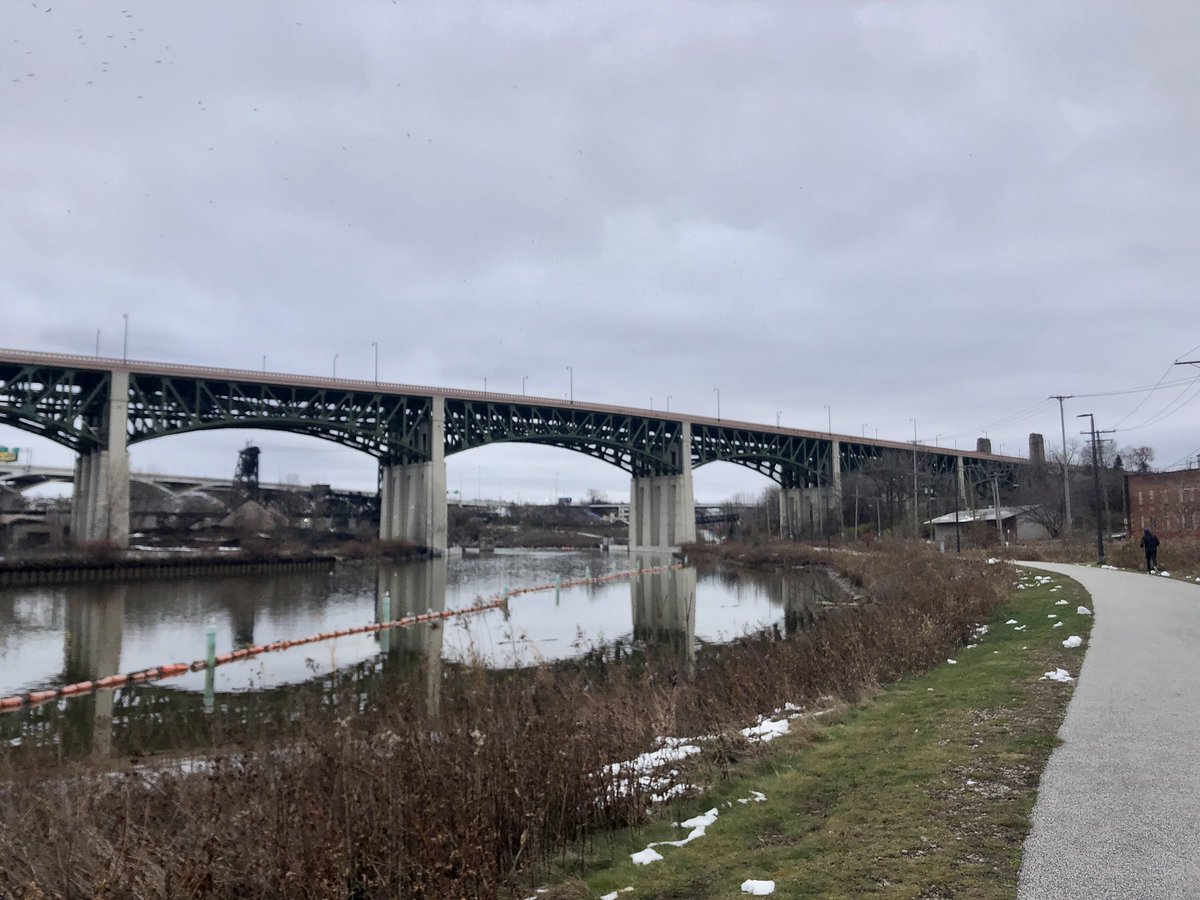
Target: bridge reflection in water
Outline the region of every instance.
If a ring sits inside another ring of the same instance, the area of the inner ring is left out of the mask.
[[[439,714],[446,671],[478,663],[493,667],[530,666],[584,652],[590,641],[618,643],[678,656],[686,672],[693,672],[698,646],[768,627],[789,635],[814,625],[825,606],[845,601],[844,591],[824,571],[760,575],[719,569],[700,573],[691,567],[635,573],[630,579],[565,590],[558,605],[553,591],[514,598],[508,617],[497,612],[308,645],[219,668],[213,711],[205,713],[203,672],[118,690],[108,690],[0,716],[0,747],[14,742],[54,748],[65,755],[126,756],[131,753],[185,751],[228,745],[244,737],[297,729],[297,711],[307,703],[331,703],[340,689],[357,690],[367,705],[400,682],[432,717]],[[602,555],[498,554],[494,560],[469,562],[438,559],[419,564],[350,567],[334,572],[125,584],[99,583],[0,595],[0,622],[8,623],[0,644],[6,679],[23,678],[26,687],[76,682],[202,656],[204,623],[217,621],[220,647],[304,636],[326,630],[471,605],[477,596],[495,594],[502,579],[521,577],[520,583],[581,576],[586,568],[615,564]],[[38,673],[33,665],[57,633],[63,650],[61,671]],[[660,557],[634,557],[620,566],[646,568],[670,562]],[[17,675],[8,665],[13,661],[29,670]],[[21,636],[32,641],[22,657]]]
[[[376,621],[397,620],[414,614],[445,611],[447,594],[447,559],[433,558],[423,565],[392,567],[380,567],[377,576],[376,603]],[[440,708],[440,691],[442,679],[442,653],[446,622],[420,623],[412,627],[383,630],[376,633],[386,666],[399,666],[423,683],[427,715],[436,716]],[[385,617],[385,599],[389,612]]]
[[[674,653],[683,661],[685,670],[690,675],[694,670],[696,639],[697,572],[694,567],[653,571],[641,571],[631,579],[631,596],[633,637],[636,644],[663,647]],[[639,568],[648,569],[665,564],[663,558],[638,558],[636,564]]]

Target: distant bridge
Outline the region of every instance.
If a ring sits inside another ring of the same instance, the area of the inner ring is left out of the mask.
[[[71,468],[27,465],[19,463],[0,463],[0,484],[21,491],[49,483],[70,483],[74,481],[75,470]],[[229,491],[234,484],[230,478],[219,478],[130,471],[130,482],[148,484],[176,495],[196,490],[219,492]],[[259,490],[271,492],[284,492],[309,489],[307,485],[259,482]],[[352,492],[366,496],[373,496],[365,492]]]
[[[127,543],[129,499],[128,445],[162,436],[219,428],[262,428],[308,434],[374,455],[380,466],[380,536],[404,538],[439,551],[446,546],[445,456],[499,442],[541,443],[591,455],[631,473],[630,547],[664,548],[695,539],[692,473],[699,466],[722,460],[754,469],[781,485],[781,513],[789,531],[840,499],[842,474],[868,466],[890,452],[908,453],[922,473],[954,474],[963,501],[994,477],[1013,483],[1021,458],[667,412],[516,395],[421,386],[0,349],[0,422],[64,445],[79,454],[74,472],[73,538]]]

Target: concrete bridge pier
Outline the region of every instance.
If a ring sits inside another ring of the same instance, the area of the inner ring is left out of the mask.
[[[419,450],[425,457],[424,461],[381,465],[380,516],[380,538],[386,540],[406,540],[425,548],[438,555],[445,553],[447,546],[446,468],[444,455],[445,407],[444,397],[436,396],[432,399],[430,419],[418,434]]]
[[[629,521],[629,546],[631,552],[673,549],[696,540],[695,507],[691,461],[691,429],[689,423],[683,423],[679,440],[670,451],[669,462],[680,474],[634,477],[631,481]]]
[[[780,490],[779,496],[781,529],[785,538],[792,540],[817,534],[821,523],[818,519],[818,499],[819,489],[815,487],[785,487]]]
[[[102,428],[105,445],[79,455],[76,459],[71,518],[71,538],[73,543],[107,540],[122,548],[127,548],[129,541],[130,483],[127,441],[129,375],[125,372],[112,372],[111,376],[110,395]]]

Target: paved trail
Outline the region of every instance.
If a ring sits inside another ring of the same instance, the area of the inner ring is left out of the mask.
[[[1200,586],[1149,575],[1062,564],[1032,563],[1026,565],[1073,577],[1091,593],[1096,617],[1092,636],[1078,680],[1060,735],[1064,743],[1054,751],[1041,780],[1031,833],[1025,843],[1018,893],[1020,900],[1068,900],[1072,898],[1200,898]]]

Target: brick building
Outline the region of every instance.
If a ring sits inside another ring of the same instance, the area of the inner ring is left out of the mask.
[[[1126,474],[1125,481],[1130,532],[1136,536],[1146,527],[1163,537],[1187,535],[1200,537],[1200,469],[1189,469],[1170,472]]]

